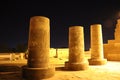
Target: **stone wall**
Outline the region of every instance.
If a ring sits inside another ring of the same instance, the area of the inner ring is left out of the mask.
[[[50,48],[50,58],[58,58],[62,59],[63,58],[68,59],[69,53],[69,49],[67,48]],[[1,59],[14,60],[12,61],[16,60],[20,60],[25,59],[25,53],[0,53],[0,59]],[[90,51],[85,51],[85,54],[86,58],[90,58]]]
[[[114,34],[114,38],[116,39],[112,40],[108,40],[108,43],[104,44],[104,55],[106,59],[107,57],[107,60],[114,61],[120,61],[120,19],[118,19],[117,22]]]
[[[25,59],[25,53],[0,53],[0,60],[11,60],[9,61],[21,60]]]
[[[107,60],[112,61],[120,61],[120,43],[115,43],[113,44],[104,44],[104,55],[106,59],[107,57]]]
[[[59,58],[68,58],[69,52],[68,50],[70,49],[66,48],[60,48],[54,49],[56,48],[51,48],[50,51],[50,57]]]

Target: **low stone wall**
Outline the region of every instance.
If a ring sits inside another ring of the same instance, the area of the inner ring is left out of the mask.
[[[56,57],[56,49],[55,48],[51,48],[50,51],[50,57]]]
[[[26,54],[24,53],[0,53],[0,59],[2,60],[6,59],[4,60],[9,60],[13,61],[16,60],[20,60],[25,59],[24,55]]]
[[[64,58],[68,59],[69,55],[69,49],[67,48],[60,48],[54,49],[56,48],[51,48],[50,51],[50,57],[61,58],[61,59]],[[90,51],[85,51],[85,57],[89,59],[90,57]]]
[[[57,58],[67,58],[68,60],[69,53],[69,49],[67,48],[59,48],[61,49],[56,49],[56,54]]]
[[[69,49],[67,48],[56,48],[58,49],[54,48],[51,48],[50,51],[50,55],[49,53],[51,59],[52,58],[56,58],[63,59],[61,58],[68,59],[69,55]],[[12,61],[16,60],[20,60],[27,59],[25,57],[25,53],[0,53],[0,59],[6,59],[7,57],[7,59]],[[90,58],[90,51],[85,51],[85,56],[88,58]]]
[[[112,61],[120,61],[120,44],[115,43],[113,44],[104,44],[104,55],[107,60]]]
[[[60,48],[54,49],[56,48],[51,48],[50,51],[50,57],[59,58],[68,58],[68,54],[69,56],[68,51],[70,49],[66,48]]]

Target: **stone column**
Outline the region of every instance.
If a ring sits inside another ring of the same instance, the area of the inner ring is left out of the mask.
[[[49,24],[50,26],[49,19],[47,17],[39,16],[34,16],[36,17],[32,17],[30,20],[30,29],[29,34],[28,49],[29,55],[28,53],[28,58],[27,67],[23,67],[23,77],[27,79],[28,80],[39,80],[51,77],[54,75],[55,68],[50,65],[49,63],[49,59],[50,43],[50,29]]]
[[[84,48],[84,36],[83,27],[81,26],[73,26],[69,28],[69,61],[67,62],[65,62],[65,69],[71,70],[75,70],[75,71],[79,70],[83,70],[87,69],[89,64],[86,58],[85,59]]]
[[[107,60],[105,58],[104,60],[103,47],[103,43],[102,32],[102,28],[100,24],[93,24],[95,25],[91,25],[90,29],[91,27],[91,59],[89,59],[89,64],[92,65],[99,65],[106,64]]]

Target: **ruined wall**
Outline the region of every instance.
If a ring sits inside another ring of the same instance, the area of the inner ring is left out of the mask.
[[[115,32],[114,34],[115,38],[114,40],[108,40],[108,43],[106,44],[104,44],[104,55],[106,59],[107,57],[107,60],[114,61],[120,61],[120,19],[118,19],[117,22]]]

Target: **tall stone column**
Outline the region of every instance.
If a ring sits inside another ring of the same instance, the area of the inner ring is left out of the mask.
[[[71,70],[75,70],[75,71],[79,70],[83,70],[87,69],[89,64],[86,58],[85,59],[84,50],[84,36],[83,27],[81,26],[73,26],[69,28],[69,61],[67,62],[65,62],[65,69]]]
[[[40,80],[46,78],[52,77],[54,74],[55,68],[50,65],[49,63],[49,59],[50,43],[50,29],[49,24],[50,26],[49,19],[47,17],[39,16],[35,16],[31,18],[30,21],[30,29],[29,34],[28,49],[29,54],[28,55],[28,59],[27,66],[25,67],[23,67],[23,77],[28,80]]]
[[[103,42],[102,33],[102,29],[101,24],[93,24],[95,25],[91,25],[90,30],[91,28],[91,59],[89,59],[89,64],[92,65],[99,65],[106,64],[107,60],[105,58],[104,60],[103,46]]]

